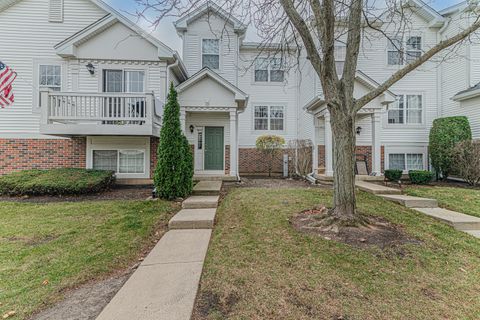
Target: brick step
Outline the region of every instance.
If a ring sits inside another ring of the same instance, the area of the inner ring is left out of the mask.
[[[200,196],[218,195],[220,192],[222,185],[222,181],[200,181],[194,186],[193,191],[193,195]]]
[[[216,211],[215,208],[208,208],[204,209],[183,209],[178,212],[169,222],[169,229],[209,229],[213,228]]]
[[[217,208],[218,204],[219,196],[192,196],[184,200],[182,204],[182,208],[187,209],[192,209],[213,208]]]
[[[432,199],[416,197],[406,195],[382,194],[377,195],[387,200],[401,204],[408,208],[434,208],[438,207],[438,203],[436,199]]]
[[[413,208],[413,209],[428,215],[444,222],[452,226],[457,229],[462,231],[471,230],[476,230],[480,233],[480,218],[472,216],[457,212],[442,208]]]

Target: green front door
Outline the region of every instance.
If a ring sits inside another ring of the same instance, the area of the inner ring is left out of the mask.
[[[204,168],[206,170],[223,170],[224,156],[224,127],[205,127],[205,142],[204,159],[205,157]]]

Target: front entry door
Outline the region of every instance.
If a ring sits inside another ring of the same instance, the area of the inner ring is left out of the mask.
[[[205,141],[204,160],[205,158],[204,167],[205,170],[223,170],[224,156],[224,127],[205,127]]]

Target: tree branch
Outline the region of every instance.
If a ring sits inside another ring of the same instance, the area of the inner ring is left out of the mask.
[[[355,112],[359,110],[368,103],[377,97],[398,81],[434,56],[436,54],[452,45],[453,45],[468,37],[473,32],[480,28],[480,20],[477,19],[477,21],[463,31],[452,37],[441,41],[436,45],[427,51],[421,56],[411,63],[397,71],[378,87],[355,101]]]

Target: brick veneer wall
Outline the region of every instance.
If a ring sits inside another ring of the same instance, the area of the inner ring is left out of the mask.
[[[224,153],[225,161],[225,173],[227,176],[230,172],[230,145],[225,145],[225,155]]]
[[[255,148],[239,148],[239,173],[256,174],[268,174],[268,162],[262,152],[259,151]],[[283,172],[283,152],[281,152],[274,160],[272,169],[272,173],[278,174]]]
[[[30,169],[43,169],[67,167],[86,168],[86,137],[75,137],[70,139],[0,139],[0,175],[15,171]]]
[[[157,137],[150,137],[150,178],[153,179],[153,177],[157,161],[157,151],[159,142],[159,138]]]
[[[356,150],[357,160],[364,160],[363,155],[367,155],[368,161],[368,166],[370,173],[372,169],[372,147],[370,146],[356,146]],[[318,145],[318,157],[319,167],[325,167],[325,146],[323,145]],[[384,169],[384,146],[381,146],[381,170],[383,173]]]

